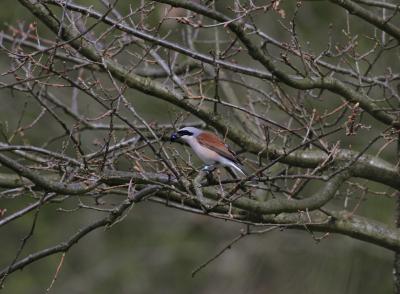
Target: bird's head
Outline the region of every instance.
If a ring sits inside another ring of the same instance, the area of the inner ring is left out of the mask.
[[[179,129],[179,130],[171,135],[170,140],[173,142],[183,142],[187,143],[190,140],[194,140],[192,139],[196,137],[202,132],[201,130],[194,127],[186,127]]]

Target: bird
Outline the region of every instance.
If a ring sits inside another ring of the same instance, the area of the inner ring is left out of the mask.
[[[204,170],[209,171],[214,169],[215,167],[220,166],[231,168],[235,174],[245,176],[247,175],[243,170],[240,162],[236,155],[223,140],[214,133],[193,127],[184,127],[172,134],[170,138],[171,142],[182,142],[188,144],[194,152],[205,164]]]

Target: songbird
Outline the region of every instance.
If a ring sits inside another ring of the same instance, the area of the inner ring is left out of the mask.
[[[170,138],[172,142],[180,141],[189,145],[197,156],[206,164],[204,170],[211,170],[217,166],[230,167],[234,172],[244,176],[246,176],[245,172],[242,170],[240,162],[236,155],[223,140],[219,138],[216,134],[193,127],[185,127],[172,134]]]

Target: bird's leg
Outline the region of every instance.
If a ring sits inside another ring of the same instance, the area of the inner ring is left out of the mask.
[[[202,171],[207,171],[205,172],[212,173],[216,168],[216,166],[212,164],[213,165],[205,165],[202,169]]]
[[[203,171],[207,173],[206,176],[208,183],[211,183],[213,179],[213,174],[212,176],[213,171],[217,168],[215,165],[206,165],[202,168],[202,172]]]

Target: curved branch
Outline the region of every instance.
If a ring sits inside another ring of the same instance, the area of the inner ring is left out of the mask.
[[[293,229],[310,231],[331,232],[341,234],[385,248],[389,250],[396,251],[400,250],[400,232],[396,229],[388,226],[382,223],[349,213],[348,211],[335,211],[324,209],[325,213],[318,211],[314,211],[307,213],[283,213],[276,215],[270,214],[259,217],[252,215],[246,215],[246,211],[236,209],[237,202],[232,204],[234,208],[218,206],[215,211],[218,212],[218,216],[222,213],[230,216],[222,219],[228,220],[254,223],[261,224],[275,224],[285,226],[289,229]],[[155,195],[165,200],[164,204],[168,205],[175,197],[178,204],[180,204],[181,200],[176,192],[168,192],[158,191]],[[200,208],[194,211],[192,208],[199,208],[195,202],[191,201],[186,201],[187,208],[179,205],[173,207],[201,214],[205,214]],[[212,217],[213,212],[210,212]]]
[[[356,2],[370,6],[373,6],[383,8],[400,11],[400,6],[398,3],[397,5],[395,4],[387,3],[382,1],[366,0],[353,0]]]
[[[275,224],[292,224],[288,228],[304,230],[306,229],[314,231],[338,233],[363,241],[394,251],[398,251],[400,248],[400,232],[397,230],[379,222],[368,219],[364,217],[353,215],[347,211],[327,211],[332,216],[328,217],[322,213],[316,211],[307,215],[283,214],[276,216],[264,216],[263,221]]]
[[[343,149],[338,151],[334,157],[334,162],[337,163],[341,162],[346,163],[356,160],[351,167],[351,171],[353,176],[367,179],[384,184],[396,189],[400,189],[400,180],[399,182],[400,171],[398,167],[378,157],[370,155],[365,155],[359,156],[359,152]],[[273,159],[281,158],[278,160],[283,163],[305,168],[314,168],[323,162],[327,160],[329,155],[321,151],[313,150],[314,151],[304,150],[295,151],[289,154],[283,150],[277,148],[275,149],[270,148],[269,150],[266,150],[260,154],[263,157]],[[252,145],[247,145],[253,147],[248,149],[248,151],[256,153],[260,146]]]
[[[15,42],[27,48],[33,49],[37,51],[45,53],[51,51],[51,47],[47,47],[39,44],[24,40],[19,40],[14,37],[8,35],[3,32],[0,32],[0,37],[5,41],[11,43]],[[84,65],[84,66],[96,71],[100,70],[102,69],[98,65],[94,65],[88,60],[81,57],[77,57],[68,55],[59,51],[55,51],[55,55],[58,59],[71,62],[80,65]],[[149,68],[137,68],[133,72],[140,76],[154,78],[163,78],[168,77],[169,74],[164,70],[159,67],[153,67]],[[188,61],[178,65],[173,69],[173,73],[177,75],[181,75],[194,70],[201,68],[201,63],[194,61]]]
[[[0,227],[16,219],[21,217],[45,203],[57,196],[57,194],[55,193],[50,193],[41,200],[40,200],[21,209],[12,214],[0,219]]]
[[[231,202],[235,207],[256,214],[277,214],[285,212],[296,212],[304,210],[313,210],[321,207],[334,197],[336,192],[343,182],[351,176],[347,170],[336,175],[326,183],[322,189],[313,195],[309,197],[301,199],[285,199],[281,198],[273,199],[264,202],[242,197],[236,199],[223,201],[221,203]],[[177,184],[176,180],[164,174],[152,173],[148,173],[142,174],[138,173],[109,171],[102,177],[101,181],[110,185],[120,185],[132,182],[136,184],[156,183],[165,184],[176,186]],[[196,197],[203,199],[203,196],[215,200],[220,200],[220,196],[216,188],[203,188],[202,195]],[[204,178],[205,172],[200,172],[193,185],[196,194],[200,188],[199,177]]]
[[[29,181],[23,178],[17,174],[18,175],[4,173],[0,173],[0,188],[18,188],[20,187],[32,185],[32,182]]]
[[[324,205],[334,197],[337,191],[344,181],[350,177],[349,172],[344,172],[327,181],[324,187],[313,195],[309,197],[297,200],[298,199],[289,199],[277,198],[263,202],[245,198],[241,198],[232,202],[236,207],[254,213],[266,215],[267,214],[274,214],[304,211],[308,210],[311,211],[321,207]]]
[[[362,108],[377,120],[389,125],[400,127],[400,122],[393,116],[380,109],[378,105],[367,96],[363,95],[348,87],[342,82],[332,77],[321,77],[297,79],[279,69],[272,60],[268,59],[260,48],[253,43],[243,28],[242,23],[238,23],[219,12],[191,1],[175,0],[157,0],[157,2],[165,3],[175,7],[181,7],[206,16],[218,21],[224,23],[231,29],[247,48],[250,55],[262,64],[270,71],[272,75],[276,77],[282,82],[294,88],[302,90],[319,89],[326,89],[343,97],[350,102],[355,103],[359,103],[360,107]]]
[[[242,67],[239,65],[223,61],[217,58],[208,56],[198,52],[184,48],[182,46],[135,29],[131,27],[123,25],[116,21],[106,17],[103,21],[107,24],[125,32],[147,41],[175,51],[194,59],[213,65],[217,64],[226,69],[236,72],[245,74],[267,80],[273,80],[273,76],[269,73],[247,67]],[[342,74],[349,75],[358,80],[368,83],[377,83],[382,86],[386,86],[385,81],[387,80],[387,76],[378,76],[374,78],[363,76],[351,69],[331,64],[320,59],[315,59],[313,62],[330,70]],[[102,19],[102,15],[94,10],[78,5],[55,0],[48,0],[47,2],[60,6],[64,6],[70,9],[92,17],[96,19]],[[300,57],[301,53],[292,49],[288,48],[286,44],[281,43],[246,22],[245,29],[251,29],[256,34],[265,40],[266,42],[271,43],[280,48],[286,51],[288,50],[295,55]],[[393,74],[391,78],[392,80],[399,79],[399,74]],[[288,75],[294,79],[300,79],[303,77],[292,75]],[[134,70],[134,73],[138,73],[141,71]]]
[[[52,181],[47,178],[41,176],[37,174],[37,173],[22,165],[16,161],[4,155],[0,154],[0,163],[7,167],[11,169],[20,176],[28,179],[32,181],[36,185],[50,192],[55,192],[59,194],[64,194],[77,195],[87,193],[95,188],[100,184],[96,181],[88,185],[84,183],[75,183],[69,184],[57,182]]]
[[[38,147],[33,146],[19,145],[13,145],[7,144],[0,142],[0,152],[3,151],[13,151],[17,154],[24,154],[23,151],[31,151],[43,154],[66,162],[78,166],[83,166],[83,163],[82,163],[75,159],[59,153],[50,151],[46,149]]]
[[[300,210],[314,209],[323,205],[333,197],[338,188],[349,175],[347,172],[338,175],[334,178],[319,192],[310,197],[299,200],[281,200],[275,199],[265,202],[261,202],[245,198],[239,198],[232,202],[232,206],[241,211],[235,211],[236,215],[233,220],[237,219],[258,222],[261,220],[255,215],[262,214],[262,223],[285,224],[290,228],[303,230],[307,229],[326,232],[334,232],[349,236],[353,238],[369,242],[394,251],[400,249],[400,232],[381,223],[359,216],[354,215],[346,211],[339,212],[323,209],[328,213],[322,213],[318,211],[311,211],[307,214],[289,213],[282,211],[289,211],[296,212]],[[112,183],[118,185],[132,181],[136,182],[137,173],[117,173],[112,176],[114,172],[112,171],[102,180],[110,184]],[[178,193],[171,191],[158,191],[156,195],[169,201],[175,201],[181,204],[182,198]],[[220,196],[213,189],[205,188],[203,191],[205,197],[216,200],[220,200]],[[221,213],[229,213],[231,209],[227,206],[217,206],[214,211]],[[160,180],[166,183],[167,177],[160,174],[153,174],[153,180]],[[198,208],[198,203],[189,200],[185,200],[185,205]],[[176,182],[171,178],[171,183]],[[203,213],[202,209],[197,213]]]
[[[379,28],[383,31],[387,33],[396,39],[400,42],[400,28],[390,22],[391,18],[386,20],[380,17],[374,13],[351,1],[347,0],[330,0],[330,2],[334,3],[346,9],[349,13],[357,16]],[[399,9],[399,6],[396,7]]]
[[[84,39],[75,40],[79,33],[64,27],[62,36],[64,40],[73,40],[69,43],[84,56],[102,65],[117,79],[130,87],[163,100],[191,113],[214,127],[220,132],[249,152],[271,159],[279,158],[280,162],[303,167],[316,167],[327,159],[328,154],[318,151],[298,151],[288,154],[285,150],[272,146],[268,146],[250,139],[247,133],[234,128],[221,117],[199,108],[188,102],[190,97],[186,97],[170,91],[161,84],[148,78],[144,78],[134,74],[115,61],[107,59],[98,54],[94,46]],[[399,189],[398,172],[395,166],[383,160],[369,156],[361,156],[353,166],[354,170],[353,176],[367,178]],[[343,90],[345,94],[354,93],[358,98],[354,100],[361,99],[365,109],[388,123],[395,123],[392,117],[387,115],[384,111],[375,111],[376,105],[367,101],[365,97],[350,89],[338,87],[341,83],[331,78],[320,78],[320,82],[337,90]],[[33,3],[28,0],[18,0],[55,32],[59,31],[59,23],[41,3]],[[193,2],[173,0],[160,0],[159,2],[171,3],[206,15],[221,21],[227,19],[223,15]],[[357,152],[343,150],[336,154],[336,161],[345,161],[358,156]],[[240,34],[245,34],[238,24],[228,23]],[[255,52],[259,52],[263,61],[265,58],[258,48],[254,48]],[[244,40],[250,42],[244,35]],[[289,77],[282,73],[288,80]]]
[[[67,7],[70,9],[92,17],[96,19],[101,20],[105,23],[114,27],[122,31],[130,34],[136,37],[175,51],[205,63],[212,64],[212,65],[217,64],[223,68],[236,72],[264,79],[270,80],[273,78],[271,74],[267,72],[244,66],[232,63],[188,49],[175,43],[159,38],[153,36],[144,32],[135,29],[114,21],[109,17],[105,17],[100,13],[94,11],[93,9],[89,10],[86,8],[78,5],[55,0],[51,0],[47,3],[63,7]],[[22,0],[22,5],[31,7],[29,6],[33,4],[23,4],[30,1]]]
[[[129,197],[124,201],[110,213],[105,217],[81,229],[66,241],[62,243],[46,249],[37,252],[29,255],[9,267],[7,267],[0,272],[0,279],[9,274],[17,270],[22,269],[26,266],[34,262],[46,257],[57,253],[64,252],[68,251],[71,247],[78,243],[80,240],[91,232],[99,228],[109,226],[113,224],[131,205],[140,201],[144,197],[156,192],[159,188],[158,186],[149,186],[136,193],[131,197]]]

